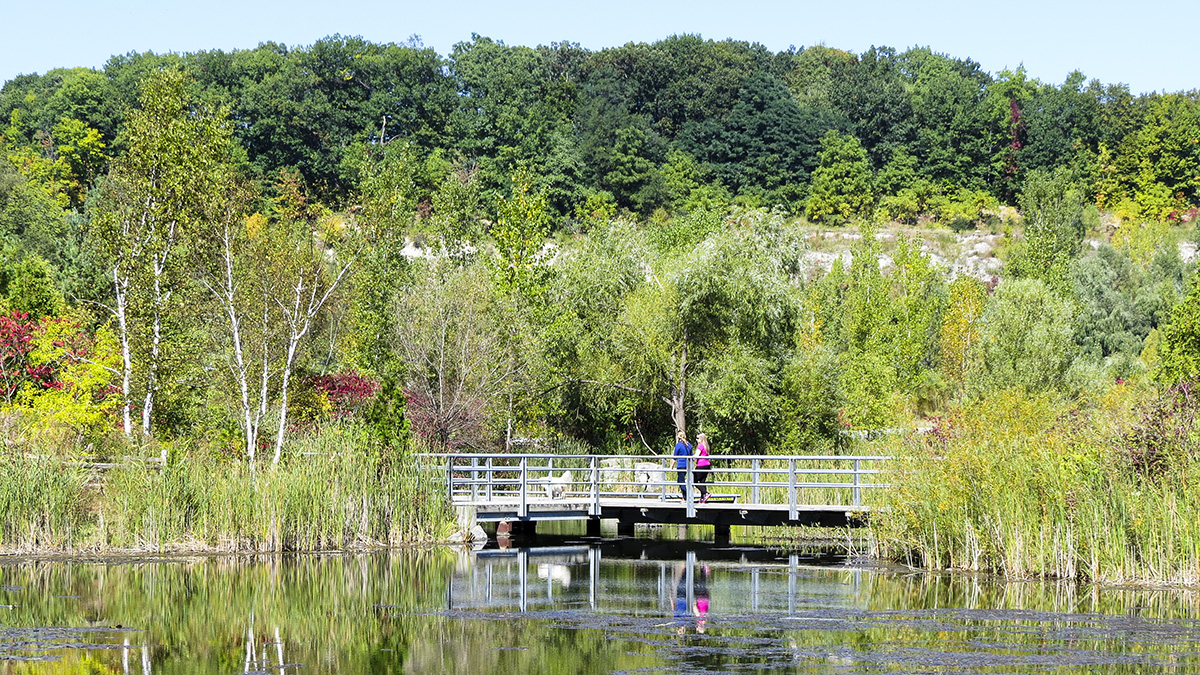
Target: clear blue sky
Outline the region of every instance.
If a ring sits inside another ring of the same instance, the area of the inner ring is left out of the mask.
[[[952,56],[973,58],[992,74],[1023,64],[1031,77],[1060,84],[1073,69],[1106,83],[1126,82],[1134,93],[1200,89],[1200,69],[1195,66],[1195,27],[1200,24],[1200,2],[1193,0],[1092,1],[1020,0],[985,2],[926,0],[850,0],[844,1],[712,0],[617,0],[601,2],[463,0],[444,2],[333,0],[172,2],[168,0],[42,0],[10,3],[3,13],[6,25],[0,44],[0,82],[22,73],[43,72],[56,67],[101,67],[110,56],[131,51],[186,52],[208,49],[251,48],[266,40],[302,47],[330,34],[358,35],[375,42],[403,42],[414,34],[443,55],[474,32],[515,45],[536,45],[569,40],[592,50],[632,42],[651,42],[673,34],[690,33],[717,40],[727,38],[761,43],[773,51],[819,44],[860,53],[872,45],[927,46]]]

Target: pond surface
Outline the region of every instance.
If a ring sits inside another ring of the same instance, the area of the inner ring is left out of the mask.
[[[628,539],[599,543],[566,537],[541,539],[542,547],[516,549],[392,551],[341,555],[217,556],[81,561],[9,561],[0,565],[0,673],[511,673],[1094,673],[1200,672],[1200,629],[1197,596],[1191,591],[1108,589],[1044,583],[1005,583],[984,577],[924,574],[851,561],[822,552],[780,552],[750,545],[719,548],[697,543]]]

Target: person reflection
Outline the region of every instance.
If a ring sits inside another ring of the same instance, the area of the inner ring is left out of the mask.
[[[694,580],[694,587],[695,601],[694,612],[697,618],[696,629],[698,633],[704,633],[706,630],[706,622],[710,604],[710,600],[708,588],[708,580],[711,576],[711,572],[708,565],[701,565]]]
[[[711,571],[708,565],[698,565],[692,579],[692,592],[689,599],[687,567],[686,563],[681,563],[676,567],[674,579],[675,583],[674,616],[677,634],[684,635],[689,624],[694,624],[697,633],[705,633],[707,629],[707,618],[710,607],[710,597],[708,587]]]
[[[675,578],[674,618],[676,623],[677,631],[680,635],[684,634],[686,630],[686,625],[691,617],[688,609],[687,586],[686,563],[680,563],[676,568],[674,577]]]

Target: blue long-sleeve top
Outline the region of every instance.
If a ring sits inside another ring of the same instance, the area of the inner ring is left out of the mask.
[[[675,445],[673,454],[676,458],[677,469],[682,470],[687,469],[687,461],[691,454],[691,446],[683,441],[678,441]]]

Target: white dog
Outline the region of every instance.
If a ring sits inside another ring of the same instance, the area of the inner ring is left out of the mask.
[[[551,475],[544,479],[540,479],[537,481],[543,484],[548,499],[558,499],[564,496],[573,481],[572,473],[566,470],[561,476],[557,477]]]

